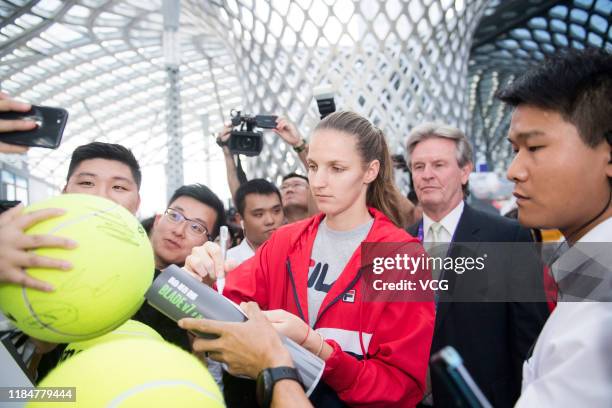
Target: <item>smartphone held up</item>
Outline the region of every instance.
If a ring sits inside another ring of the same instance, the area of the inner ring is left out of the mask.
[[[68,112],[62,108],[32,105],[31,110],[26,112],[18,112],[12,111],[4,112],[0,112],[0,120],[29,120],[34,122],[38,125],[34,129],[26,131],[17,131],[0,133],[0,142],[16,145],[54,149],[59,147],[68,117]]]

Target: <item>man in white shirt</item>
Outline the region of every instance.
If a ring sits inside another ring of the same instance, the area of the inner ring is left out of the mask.
[[[495,407],[511,407],[520,395],[521,366],[546,319],[548,312],[544,303],[503,302],[503,298],[493,302],[482,302],[479,293],[492,293],[504,286],[503,282],[514,282],[517,268],[512,268],[512,251],[490,253],[484,271],[460,273],[453,270],[432,270],[432,277],[447,280],[449,291],[438,294],[435,328],[431,351],[432,355],[450,344],[461,354],[467,368]],[[423,210],[423,219],[407,231],[419,237],[432,257],[453,258],[482,257],[486,252],[485,243],[511,243],[531,241],[530,233],[516,222],[497,215],[476,210],[464,202],[468,189],[469,174],[472,170],[472,150],[466,137],[459,129],[441,123],[424,123],[414,128],[407,139],[407,162],[412,174],[414,188]],[[431,396],[427,396],[423,403],[440,407],[453,406],[453,397],[438,376],[431,372]],[[540,288],[544,300],[544,294],[541,276],[529,285]],[[491,284],[495,279],[502,284]],[[462,302],[456,301],[461,296]]]
[[[522,391],[517,407],[553,406],[558,407],[612,407],[612,231],[612,56],[608,51],[590,50],[559,53],[518,78],[498,95],[501,100],[515,107],[508,136],[516,154],[506,176],[515,183],[514,194],[517,198],[519,222],[525,226],[540,228],[558,228],[565,236],[568,249],[552,265],[552,273],[559,287],[559,302],[538,339],[532,355],[524,365]]]
[[[276,229],[283,225],[285,216],[280,192],[275,185],[263,179],[254,179],[243,183],[235,192],[235,203],[240,219],[244,234],[244,238],[240,244],[227,250],[227,259],[239,264],[252,257],[257,249],[267,240]],[[255,389],[253,381],[232,376],[223,372],[223,391],[228,406],[240,405],[242,401],[255,401]],[[211,361],[213,366],[218,363]]]
[[[283,224],[284,216],[280,192],[273,184],[263,179],[253,179],[241,185],[236,192],[235,198],[236,204],[244,234],[244,238],[240,244],[228,250],[227,254],[227,258],[235,261],[241,263],[254,255],[256,250],[265,242],[274,231]]]

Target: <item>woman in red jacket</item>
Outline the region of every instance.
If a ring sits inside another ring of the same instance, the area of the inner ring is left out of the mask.
[[[326,364],[322,379],[327,393],[317,394],[325,406],[346,404],[352,406],[415,406],[421,399],[425,389],[425,378],[434,322],[434,302],[366,302],[362,285],[364,270],[361,266],[361,242],[418,242],[400,227],[402,218],[398,207],[400,196],[393,182],[392,163],[383,133],[366,119],[352,112],[336,112],[320,122],[313,132],[308,154],[308,174],[311,191],[321,214],[280,228],[259,248],[254,256],[227,275],[224,295],[236,302],[256,301],[276,329],[323,359]],[[196,248],[187,260],[186,267],[209,282],[222,272],[219,246],[207,242],[203,247]]]

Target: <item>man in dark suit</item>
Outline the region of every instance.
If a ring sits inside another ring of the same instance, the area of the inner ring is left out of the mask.
[[[423,219],[407,231],[419,237],[431,251],[444,248],[434,256],[456,259],[468,256],[472,258],[486,257],[485,269],[477,273],[471,272],[461,273],[451,270],[433,271],[434,277],[448,281],[448,291],[438,296],[435,328],[431,351],[432,355],[450,344],[462,355],[466,367],[482,390],[495,407],[511,407],[519,397],[521,386],[521,368],[530,348],[535,341],[548,315],[546,303],[507,301],[516,299],[516,292],[509,296],[510,288],[519,286],[543,296],[542,275],[526,269],[526,264],[538,267],[535,256],[532,262],[525,262],[524,247],[510,244],[501,248],[492,243],[515,243],[532,241],[529,231],[521,227],[514,221],[472,208],[464,202],[469,175],[473,168],[471,147],[465,136],[460,130],[443,124],[425,123],[413,129],[407,140],[408,165],[411,170],[416,194],[423,209]],[[454,407],[452,395],[433,371],[431,377],[431,395],[426,395],[423,406]]]

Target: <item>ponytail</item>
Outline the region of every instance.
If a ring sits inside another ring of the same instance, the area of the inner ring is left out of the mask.
[[[341,131],[353,135],[357,138],[357,149],[361,155],[365,166],[374,160],[379,160],[380,168],[376,179],[369,184],[366,196],[366,204],[377,209],[387,216],[396,226],[403,228],[407,225],[410,214],[404,214],[402,210],[402,203],[403,197],[395,185],[394,181],[392,161],[383,132],[368,120],[354,112],[343,111],[330,114],[318,124],[315,130],[330,129]]]

